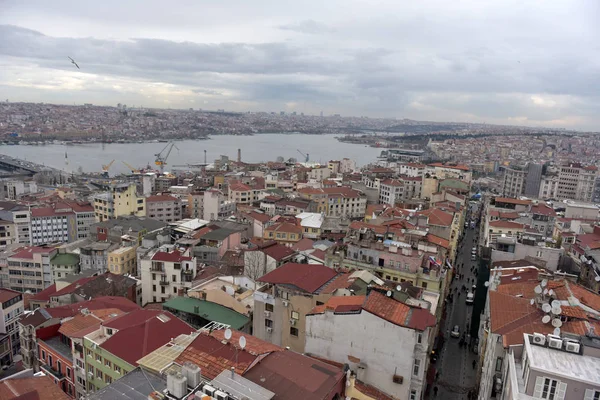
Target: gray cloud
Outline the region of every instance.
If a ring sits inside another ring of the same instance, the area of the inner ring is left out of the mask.
[[[299,33],[308,34],[318,34],[331,33],[336,31],[332,28],[323,23],[312,20],[305,20],[300,22],[282,25],[279,26],[279,29],[284,30],[291,31]]]
[[[394,116],[435,120],[465,120],[512,123],[517,120],[527,123],[594,129],[600,124],[600,53],[596,42],[600,29],[592,17],[598,6],[579,7],[557,2],[541,10],[535,2],[511,0],[494,2],[452,5],[444,1],[429,0],[426,15],[418,5],[384,1],[375,8],[358,0],[334,0],[324,3],[310,1],[301,7],[287,2],[272,3],[261,0],[249,4],[227,0],[214,8],[192,1],[157,13],[159,2],[150,0],[142,11],[124,4],[114,19],[108,11],[57,0],[52,7],[33,0],[38,5],[28,7],[19,2],[9,2],[0,16],[0,84],[6,96],[33,101],[92,101],[107,104],[130,102],[187,107],[195,102],[209,108],[277,110],[284,104],[298,104],[298,111],[338,113],[346,115]],[[83,68],[79,72],[66,57],[73,56]]]

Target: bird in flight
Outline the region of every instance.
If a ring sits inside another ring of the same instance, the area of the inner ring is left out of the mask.
[[[71,63],[75,65],[79,70],[80,68],[76,62],[70,57],[68,55],[68,57],[71,61]]]

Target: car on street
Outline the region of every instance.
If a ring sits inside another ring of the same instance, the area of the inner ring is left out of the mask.
[[[475,247],[473,247],[471,253],[474,254],[477,252],[477,248]]]
[[[476,261],[477,258],[475,254],[472,254],[471,256],[471,260],[474,261]]]
[[[460,337],[460,333],[459,326],[457,325],[455,325],[450,334],[452,338],[453,337],[456,338]]]
[[[472,305],[474,301],[474,296],[473,292],[468,292],[465,301],[467,305]]]
[[[472,285],[472,292],[474,293],[476,291],[477,285],[473,284],[475,285]]]

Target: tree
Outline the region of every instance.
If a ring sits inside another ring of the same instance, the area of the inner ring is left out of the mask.
[[[250,251],[246,251],[244,254],[244,275],[255,281],[270,271],[268,270],[267,255],[263,251],[259,250],[254,250]]]

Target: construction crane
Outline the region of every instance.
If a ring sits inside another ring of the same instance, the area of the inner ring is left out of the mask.
[[[178,150],[180,149],[172,142],[169,142],[159,153],[155,154],[156,158],[155,161],[155,165],[159,167],[161,172],[163,172],[165,164],[166,166],[167,164],[167,160],[171,152],[174,147]]]
[[[308,163],[309,161],[309,153],[305,154],[298,149],[297,148],[298,153],[299,153],[305,158],[305,162]]]
[[[140,174],[141,172],[140,170],[135,168],[126,162],[124,161],[121,162],[128,167],[134,175],[135,174]]]
[[[109,175],[109,170],[111,166],[112,166],[115,161],[114,159],[106,165],[102,165],[102,176],[104,177],[108,177]]]

